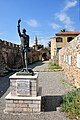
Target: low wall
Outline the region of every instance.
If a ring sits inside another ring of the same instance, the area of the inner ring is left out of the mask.
[[[59,65],[63,67],[62,68],[64,69],[64,72],[68,79],[70,83],[72,83],[74,86],[79,87],[80,87],[80,35],[76,37],[64,47],[59,51]]]

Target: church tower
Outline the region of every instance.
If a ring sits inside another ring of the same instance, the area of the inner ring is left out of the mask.
[[[35,37],[35,44],[37,47],[38,44],[38,40],[36,35]]]

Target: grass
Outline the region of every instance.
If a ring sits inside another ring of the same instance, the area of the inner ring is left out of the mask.
[[[69,92],[63,96],[63,101],[61,105],[61,110],[62,112],[66,112],[68,114],[66,115],[70,117],[70,118],[79,120],[80,118],[80,88],[79,88],[75,90],[74,90],[70,92]]]
[[[59,66],[59,64],[51,62],[49,62],[48,67],[50,70],[61,69],[63,68]]]

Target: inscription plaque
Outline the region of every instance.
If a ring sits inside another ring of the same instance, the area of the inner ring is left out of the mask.
[[[17,88],[16,92],[17,90],[17,95],[28,96],[30,95],[30,80],[28,80],[22,81],[21,80],[17,81],[17,83],[16,90]]]

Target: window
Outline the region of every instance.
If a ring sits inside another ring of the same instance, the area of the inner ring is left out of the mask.
[[[61,37],[57,37],[56,40],[56,42],[63,42],[63,41]]]
[[[72,56],[70,54],[68,57],[68,64],[71,65],[72,61]]]
[[[77,67],[80,68],[80,54],[77,54]]]
[[[74,37],[68,37],[67,40],[67,42],[73,41],[71,40],[74,39]]]
[[[68,63],[68,55],[66,55],[66,63]]]

